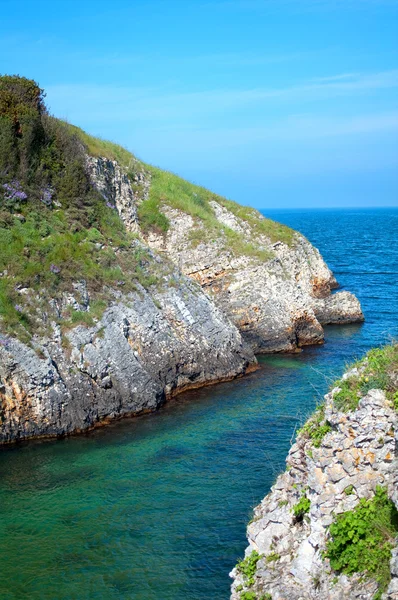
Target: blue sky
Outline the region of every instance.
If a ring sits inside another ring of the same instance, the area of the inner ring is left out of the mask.
[[[36,79],[47,91],[47,102],[54,115],[62,117],[92,133],[123,144],[147,162],[166,168],[235,200],[261,208],[398,205],[398,0],[113,0],[40,0],[0,0],[1,18],[0,51],[0,73],[15,73]]]

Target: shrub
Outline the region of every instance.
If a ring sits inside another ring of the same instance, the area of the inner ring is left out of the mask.
[[[103,197],[91,186],[85,167],[83,145],[75,129],[48,115],[44,103],[44,93],[35,82],[12,76],[0,78],[0,272],[4,274],[0,280],[0,320],[2,329],[27,341],[36,329],[43,330],[42,316],[51,311],[48,299],[60,299],[65,291],[74,293],[73,282],[85,280],[91,299],[90,313],[68,314],[63,315],[69,324],[79,323],[92,324],[93,317],[98,318],[113,296],[110,288],[122,286],[124,293],[133,290],[137,281],[145,287],[158,283],[157,264],[146,249],[132,248],[133,238],[126,230],[116,210],[108,207]],[[17,292],[21,288],[28,288],[30,293],[22,295]]]
[[[352,376],[344,380],[340,380],[334,383],[332,387],[339,387],[340,391],[334,396],[334,401],[337,407],[343,411],[348,411],[355,410],[361,397],[365,396],[371,389],[380,389],[384,390],[389,398],[394,402],[394,396],[397,391],[397,379],[394,374],[398,369],[398,344],[395,343],[379,349],[374,349],[370,351],[364,359],[355,365],[360,369],[360,374]]]
[[[245,585],[250,586],[254,585],[254,577],[256,572],[257,564],[262,557],[256,550],[253,550],[250,555],[238,563],[236,567],[238,572],[242,574],[244,578]]]
[[[302,520],[304,516],[304,515],[308,513],[310,509],[311,503],[307,497],[304,492],[296,505],[292,509],[295,516],[297,520]]]
[[[391,550],[394,545],[394,539],[398,532],[398,513],[394,505],[389,499],[385,488],[377,487],[373,498],[368,500],[362,499],[354,510],[346,512],[337,516],[335,521],[330,526],[329,532],[331,536],[327,543],[327,547],[324,557],[329,559],[333,570],[350,575],[354,573],[364,573],[378,582],[379,586],[378,597],[387,588],[390,578],[390,568]]]

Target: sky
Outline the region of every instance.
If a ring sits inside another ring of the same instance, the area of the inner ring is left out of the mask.
[[[143,160],[169,170],[239,202],[260,208],[343,207],[398,206],[398,0],[84,0],[0,0],[0,74],[19,74],[36,80],[46,91],[50,112],[94,134],[124,145]]]

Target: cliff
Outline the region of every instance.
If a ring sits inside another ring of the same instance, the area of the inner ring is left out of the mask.
[[[39,86],[25,78],[0,76],[0,351],[0,443],[44,435],[59,435],[84,430],[107,420],[158,408],[168,397],[183,390],[240,376],[257,366],[254,352],[288,351],[323,340],[322,323],[358,321],[364,319],[357,299],[347,292],[330,293],[337,284],[320,255],[303,236],[269,220],[253,209],[241,207],[164,171],[145,165],[120,146],[94,138],[48,115]]]
[[[131,156],[128,163],[133,170],[129,180],[116,161],[102,157],[88,156],[87,161],[91,179],[99,191],[116,203],[121,217],[130,231],[139,231],[146,244],[159,253],[168,257],[184,274],[198,282],[204,291],[235,324],[245,340],[255,353],[290,351],[309,344],[323,343],[324,335],[322,325],[333,323],[359,322],[363,320],[360,304],[350,292],[331,293],[339,285],[318,251],[302,235],[266,218],[253,208],[241,206],[185,181],[175,175],[144,165]]]
[[[272,599],[276,600],[323,599],[337,600],[382,598],[396,600],[398,593],[398,345],[371,352],[343,376],[325,397],[325,401],[301,429],[288,455],[286,471],[280,475],[270,492],[254,510],[254,517],[247,530],[249,543],[245,559],[230,573],[234,580],[231,599],[236,600]]]

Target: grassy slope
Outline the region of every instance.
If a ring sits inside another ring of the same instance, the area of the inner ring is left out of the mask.
[[[153,227],[161,231],[167,231],[169,223],[161,212],[161,207],[163,203],[187,213],[204,224],[207,236],[217,238],[223,230],[228,244],[238,254],[245,254],[265,260],[271,256],[269,251],[259,248],[257,245],[245,242],[240,235],[221,225],[215,217],[209,202],[213,199],[230,211],[237,217],[247,222],[257,235],[263,234],[268,237],[271,242],[281,241],[291,246],[293,239],[294,231],[287,227],[271,220],[262,218],[259,212],[253,208],[243,206],[217,195],[203,187],[193,184],[170,172],[148,165],[139,161],[130,153],[119,145],[89,135],[79,128],[71,126],[85,144],[89,154],[96,156],[102,156],[119,162],[128,172],[136,167],[137,163],[151,174],[150,198],[140,206],[141,223],[144,230]]]
[[[33,333],[44,334],[48,331],[47,314],[52,313],[49,301],[62,299],[64,292],[71,292],[79,299],[73,285],[80,280],[85,280],[91,299],[89,314],[67,308],[59,320],[64,328],[80,322],[90,324],[95,317],[99,317],[114,295],[112,290],[116,288],[124,292],[133,291],[138,283],[147,287],[159,281],[169,268],[164,265],[160,267],[151,257],[148,251],[137,243],[134,236],[127,232],[115,208],[107,205],[102,197],[89,185],[81,157],[75,160],[78,154],[73,137],[73,128],[67,128],[56,119],[48,118],[45,122],[48,143],[42,151],[40,167],[33,167],[31,178],[23,181],[16,177],[10,182],[0,181],[0,331],[29,342]],[[46,192],[54,199],[44,202]],[[8,189],[12,189],[12,197],[8,199]]]
[[[210,200],[215,200],[240,218],[246,220],[255,232],[266,235],[272,241],[292,242],[294,231],[268,219],[262,219],[256,210],[238,205],[171,173],[138,161],[130,152],[118,145],[89,135],[81,129],[45,115],[43,122],[48,140],[41,150],[40,166],[32,167],[30,181],[17,182],[18,190],[27,196],[25,200],[6,202],[6,195],[0,202],[0,318],[2,331],[28,341],[33,333],[45,334],[48,327],[44,316],[48,311],[48,301],[62,297],[63,292],[74,292],[74,282],[86,280],[91,299],[91,316],[69,309],[59,321],[64,328],[80,322],[87,323],[100,314],[112,297],[112,289],[121,285],[124,292],[133,289],[136,281],[147,287],[160,280],[154,263],[142,248],[132,248],[133,236],[127,233],[115,209],[107,205],[102,198],[86,181],[76,140],[82,141],[89,154],[116,160],[126,171],[134,186],[134,175],[143,169],[151,174],[150,198],[142,202],[138,210],[143,230],[167,231],[169,223],[161,208],[165,204],[190,214],[198,225],[191,230],[191,241],[193,246],[205,237],[209,240],[224,238],[225,248],[239,255],[246,255],[264,261],[274,256],[269,249],[244,239],[241,235],[218,222],[210,205]],[[56,204],[43,202],[43,193],[47,188],[56,199]],[[20,292],[29,288],[29,293]]]

